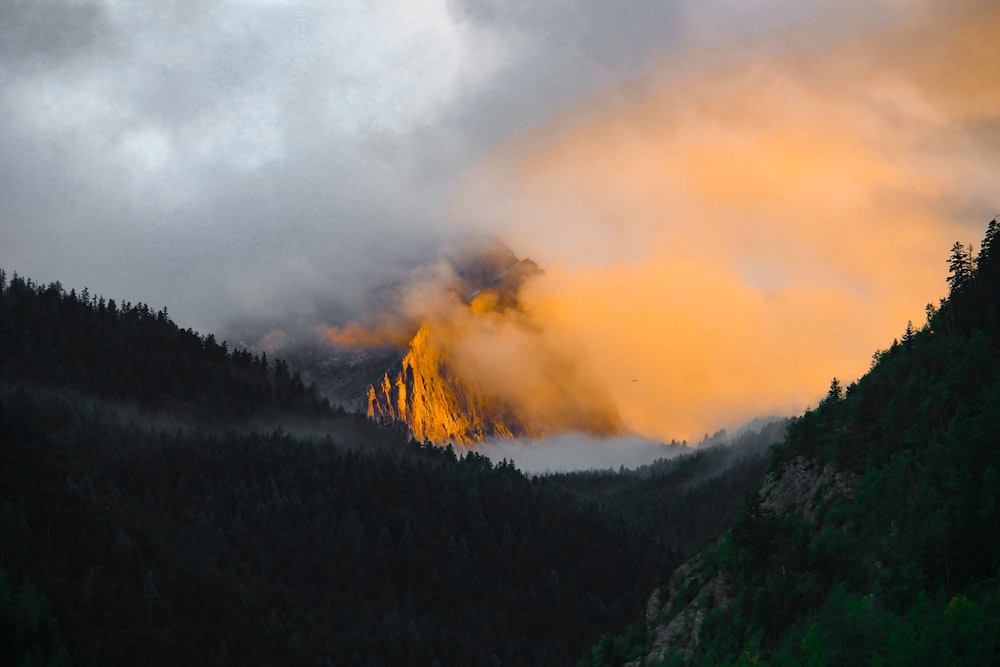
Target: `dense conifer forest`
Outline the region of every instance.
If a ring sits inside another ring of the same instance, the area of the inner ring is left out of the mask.
[[[992,220],[978,254],[956,242],[949,261],[949,296],[937,306],[928,305],[926,323],[919,329],[908,323],[901,339],[874,354],[871,372],[845,388],[835,378],[824,401],[791,423],[786,440],[775,449],[770,471],[777,475],[799,461],[837,471],[854,482],[847,493],[835,494],[813,514],[794,511],[778,513],[763,507],[760,493],[750,496],[730,531],[699,560],[701,582],[722,575],[734,597],[726,604],[694,600],[695,591],[678,589],[706,614],[694,654],[677,650],[654,664],[745,665],[983,665],[1000,663],[1000,300],[1000,225]],[[645,655],[655,629],[640,622],[624,635],[607,637],[593,649],[591,664],[620,664]]]
[[[6,272],[0,272],[0,378],[43,386],[68,387],[96,396],[126,400],[145,408],[174,410],[199,420],[220,422],[289,409],[301,415],[328,411],[329,405],[304,385],[298,373],[291,373],[285,361],[268,362],[266,355],[256,356],[244,350],[229,350],[226,342],[218,342],[213,335],[201,336],[189,329],[184,331],[170,321],[166,307],[156,312],[144,304],[117,303],[113,300],[91,295],[88,290],[65,292],[60,284],[39,285],[14,275],[8,283]]]
[[[164,310],[116,302],[0,273],[0,663],[12,665],[259,664],[346,665],[555,665],[576,663],[601,634],[619,631],[637,618],[655,578],[714,540],[736,515],[742,497],[760,481],[775,433],[767,430],[736,446],[710,448],[639,470],[528,478],[508,463],[495,464],[481,455],[421,444],[330,406],[280,360],[268,360],[176,326]]]

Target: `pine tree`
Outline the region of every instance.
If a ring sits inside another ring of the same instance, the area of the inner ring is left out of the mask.
[[[831,382],[826,399],[827,402],[835,402],[840,401],[843,397],[843,388],[838,378],[834,377]]]
[[[954,294],[962,289],[972,278],[974,270],[974,264],[971,245],[967,247],[956,241],[951,250],[951,254],[948,261],[949,269],[949,274],[947,281],[950,288],[950,293]]]
[[[993,244],[1000,229],[1000,222],[998,222],[997,218],[993,218],[989,223],[983,240],[981,245],[980,254],[980,261],[985,261],[989,256],[993,248]]]

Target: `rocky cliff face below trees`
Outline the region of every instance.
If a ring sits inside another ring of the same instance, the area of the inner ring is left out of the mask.
[[[814,526],[818,525],[820,510],[830,502],[841,499],[852,500],[859,478],[855,473],[839,471],[831,462],[821,466],[816,461],[803,456],[799,456],[786,463],[780,471],[766,476],[758,493],[761,499],[760,513],[775,516],[798,514]]]
[[[647,603],[646,624],[649,631],[649,650],[645,656],[628,664],[637,667],[660,664],[671,650],[689,658],[697,648],[703,624],[709,611],[731,607],[736,598],[737,592],[731,573],[718,565],[720,549],[727,548],[724,542],[689,560],[675,570],[668,585],[655,590]],[[757,509],[762,515],[779,516],[799,515],[816,531],[819,527],[821,510],[836,500],[852,500],[860,478],[856,474],[839,470],[830,463],[823,465],[803,455],[787,461],[778,471],[768,473],[757,494],[759,502]]]

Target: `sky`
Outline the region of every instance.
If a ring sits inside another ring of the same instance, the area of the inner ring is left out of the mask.
[[[247,322],[298,331],[347,323],[363,315],[376,287],[406,279],[458,236],[491,233],[546,270],[522,295],[535,332],[614,402],[630,430],[648,437],[688,439],[765,414],[792,413],[816,402],[834,375],[850,380],[866,371],[873,351],[899,336],[909,318],[922,325],[924,305],[944,295],[947,252],[954,241],[975,242],[999,208],[1000,181],[1000,8],[995,2],[724,0],[677,2],[389,0],[338,3],[265,1],[136,3],[44,0],[0,2],[0,266],[25,275],[168,309],[179,325],[224,334]]]

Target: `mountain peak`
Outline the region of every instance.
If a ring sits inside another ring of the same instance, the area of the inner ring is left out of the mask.
[[[522,287],[543,272],[533,261],[519,258],[501,242],[489,239],[462,247],[448,258],[455,271],[457,298],[446,308],[425,314],[399,365],[369,385],[365,391],[367,416],[376,420],[405,425],[416,439],[441,444],[449,442],[470,446],[489,438],[540,437],[557,432],[577,430],[603,436],[620,434],[624,426],[611,400],[589,387],[582,392],[571,361],[550,348],[521,302]],[[507,377],[505,382],[496,381],[496,363],[479,363],[481,355],[506,357],[513,363],[523,363],[525,354],[537,359],[532,378]],[[513,350],[499,350],[514,340]]]

